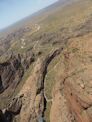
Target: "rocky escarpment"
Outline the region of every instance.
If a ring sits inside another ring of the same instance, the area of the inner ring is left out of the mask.
[[[47,58],[43,59],[43,58],[37,60],[35,64],[35,67],[34,67],[32,75],[31,75],[24,85],[22,89],[19,94],[19,95],[23,94],[24,95],[22,100],[23,104],[22,109],[21,107],[21,111],[18,118],[16,117],[15,119],[17,120],[19,117],[19,121],[22,122],[28,121],[33,122],[37,122],[35,121],[41,122],[39,121],[44,121],[44,113],[46,105],[46,100],[44,96],[44,81],[47,70],[48,65],[53,58],[59,54],[62,49],[58,49],[60,50],[56,50],[53,52],[51,52],[51,54],[45,57]],[[25,115],[25,119],[24,117]]]
[[[59,79],[59,83],[58,81],[53,89],[52,96],[53,99],[50,114],[50,121],[53,122],[73,122],[91,122],[92,120],[92,82],[92,75],[91,77],[92,71],[92,61],[91,59],[92,53],[91,43],[92,43],[91,39],[91,35],[87,35],[89,36],[85,36],[81,39],[75,39],[75,43],[74,41],[69,41],[67,48],[64,52],[63,54],[64,56],[63,62],[61,66],[65,68],[63,68],[63,74],[62,72]],[[89,37],[89,40],[86,39]]]
[[[45,59],[41,58],[40,60],[38,57],[38,59],[34,65],[35,66],[33,70],[32,74],[25,83],[21,90],[20,89],[20,93],[17,96],[17,97],[12,100],[11,101],[10,105],[8,106],[7,107],[3,113],[3,110],[1,114],[3,115],[2,117],[1,115],[1,120],[4,117],[4,119],[8,122],[8,118],[10,122],[14,120],[14,121],[23,122],[27,121],[34,122],[39,121],[37,122],[44,121],[44,113],[46,105],[46,100],[44,96],[44,80],[47,70],[48,65],[55,56],[59,55],[62,49],[61,47],[60,49],[58,49],[52,52],[48,56],[47,55]],[[6,112],[10,113],[6,116]],[[24,117],[25,115],[25,119]]]
[[[13,59],[9,59],[11,60],[4,63],[0,64],[0,85],[1,83],[0,88],[1,88],[0,91],[1,92],[5,90],[7,88],[12,84],[12,89],[14,85],[15,87],[21,79],[22,75],[23,77],[24,72],[22,68],[20,67],[21,63],[20,59],[19,59],[15,57],[11,58]]]
[[[26,53],[28,54],[25,54],[25,56],[21,56],[20,54],[16,55],[12,54],[9,59],[5,62],[0,64],[0,93],[2,93],[5,89],[9,88],[13,89],[16,88],[16,87],[21,80],[24,74],[25,70],[27,70],[30,65],[34,60],[34,54],[30,53]]]

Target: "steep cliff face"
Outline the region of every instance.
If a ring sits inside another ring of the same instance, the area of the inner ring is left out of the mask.
[[[19,59],[15,57],[12,58],[8,61],[2,64],[0,64],[0,77],[1,87],[0,85],[1,89],[1,92],[7,88],[11,85],[12,85],[12,88],[16,87],[16,86],[21,79],[24,73],[23,68],[21,68],[21,63],[20,59]]]
[[[12,89],[16,88],[16,87],[21,80],[23,76],[26,69],[28,69],[28,68],[34,60],[34,55],[31,53],[27,53],[25,57],[21,56],[20,54],[16,55],[13,54],[7,61],[1,64],[0,65],[0,92],[2,92],[9,87],[13,88]]]

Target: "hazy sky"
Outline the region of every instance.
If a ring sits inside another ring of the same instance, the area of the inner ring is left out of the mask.
[[[58,0],[0,0],[0,29],[4,28],[20,20],[25,17],[30,15],[35,12],[53,3],[57,1]]]

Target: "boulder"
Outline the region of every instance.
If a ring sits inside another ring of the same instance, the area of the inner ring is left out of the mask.
[[[9,111],[13,114],[15,114],[13,115],[19,114],[20,111],[22,106],[22,102],[21,98],[17,97],[19,98],[13,98],[7,109]]]

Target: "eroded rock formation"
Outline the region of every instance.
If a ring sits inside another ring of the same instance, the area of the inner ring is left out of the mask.
[[[10,60],[8,60],[5,62],[0,64],[0,91],[1,93],[6,89],[9,87],[13,88],[12,89],[16,88],[16,87],[21,80],[24,74],[25,70],[29,69],[28,68],[34,60],[34,55],[31,53],[29,52],[24,55],[26,56],[21,56],[20,54],[16,55],[12,54],[9,59]]]
[[[53,100],[51,110],[50,118],[51,122],[73,122],[91,122],[92,120],[92,87],[91,81],[92,79],[91,73],[92,75],[92,62],[90,56],[91,58],[91,50],[92,52],[91,43],[92,43],[91,39],[90,39],[86,41],[87,37],[86,35],[83,39],[84,40],[79,39],[81,40],[70,41],[68,47],[64,53],[64,61],[65,67],[64,74],[66,75],[61,76],[59,84],[59,86],[57,82],[53,90]]]

